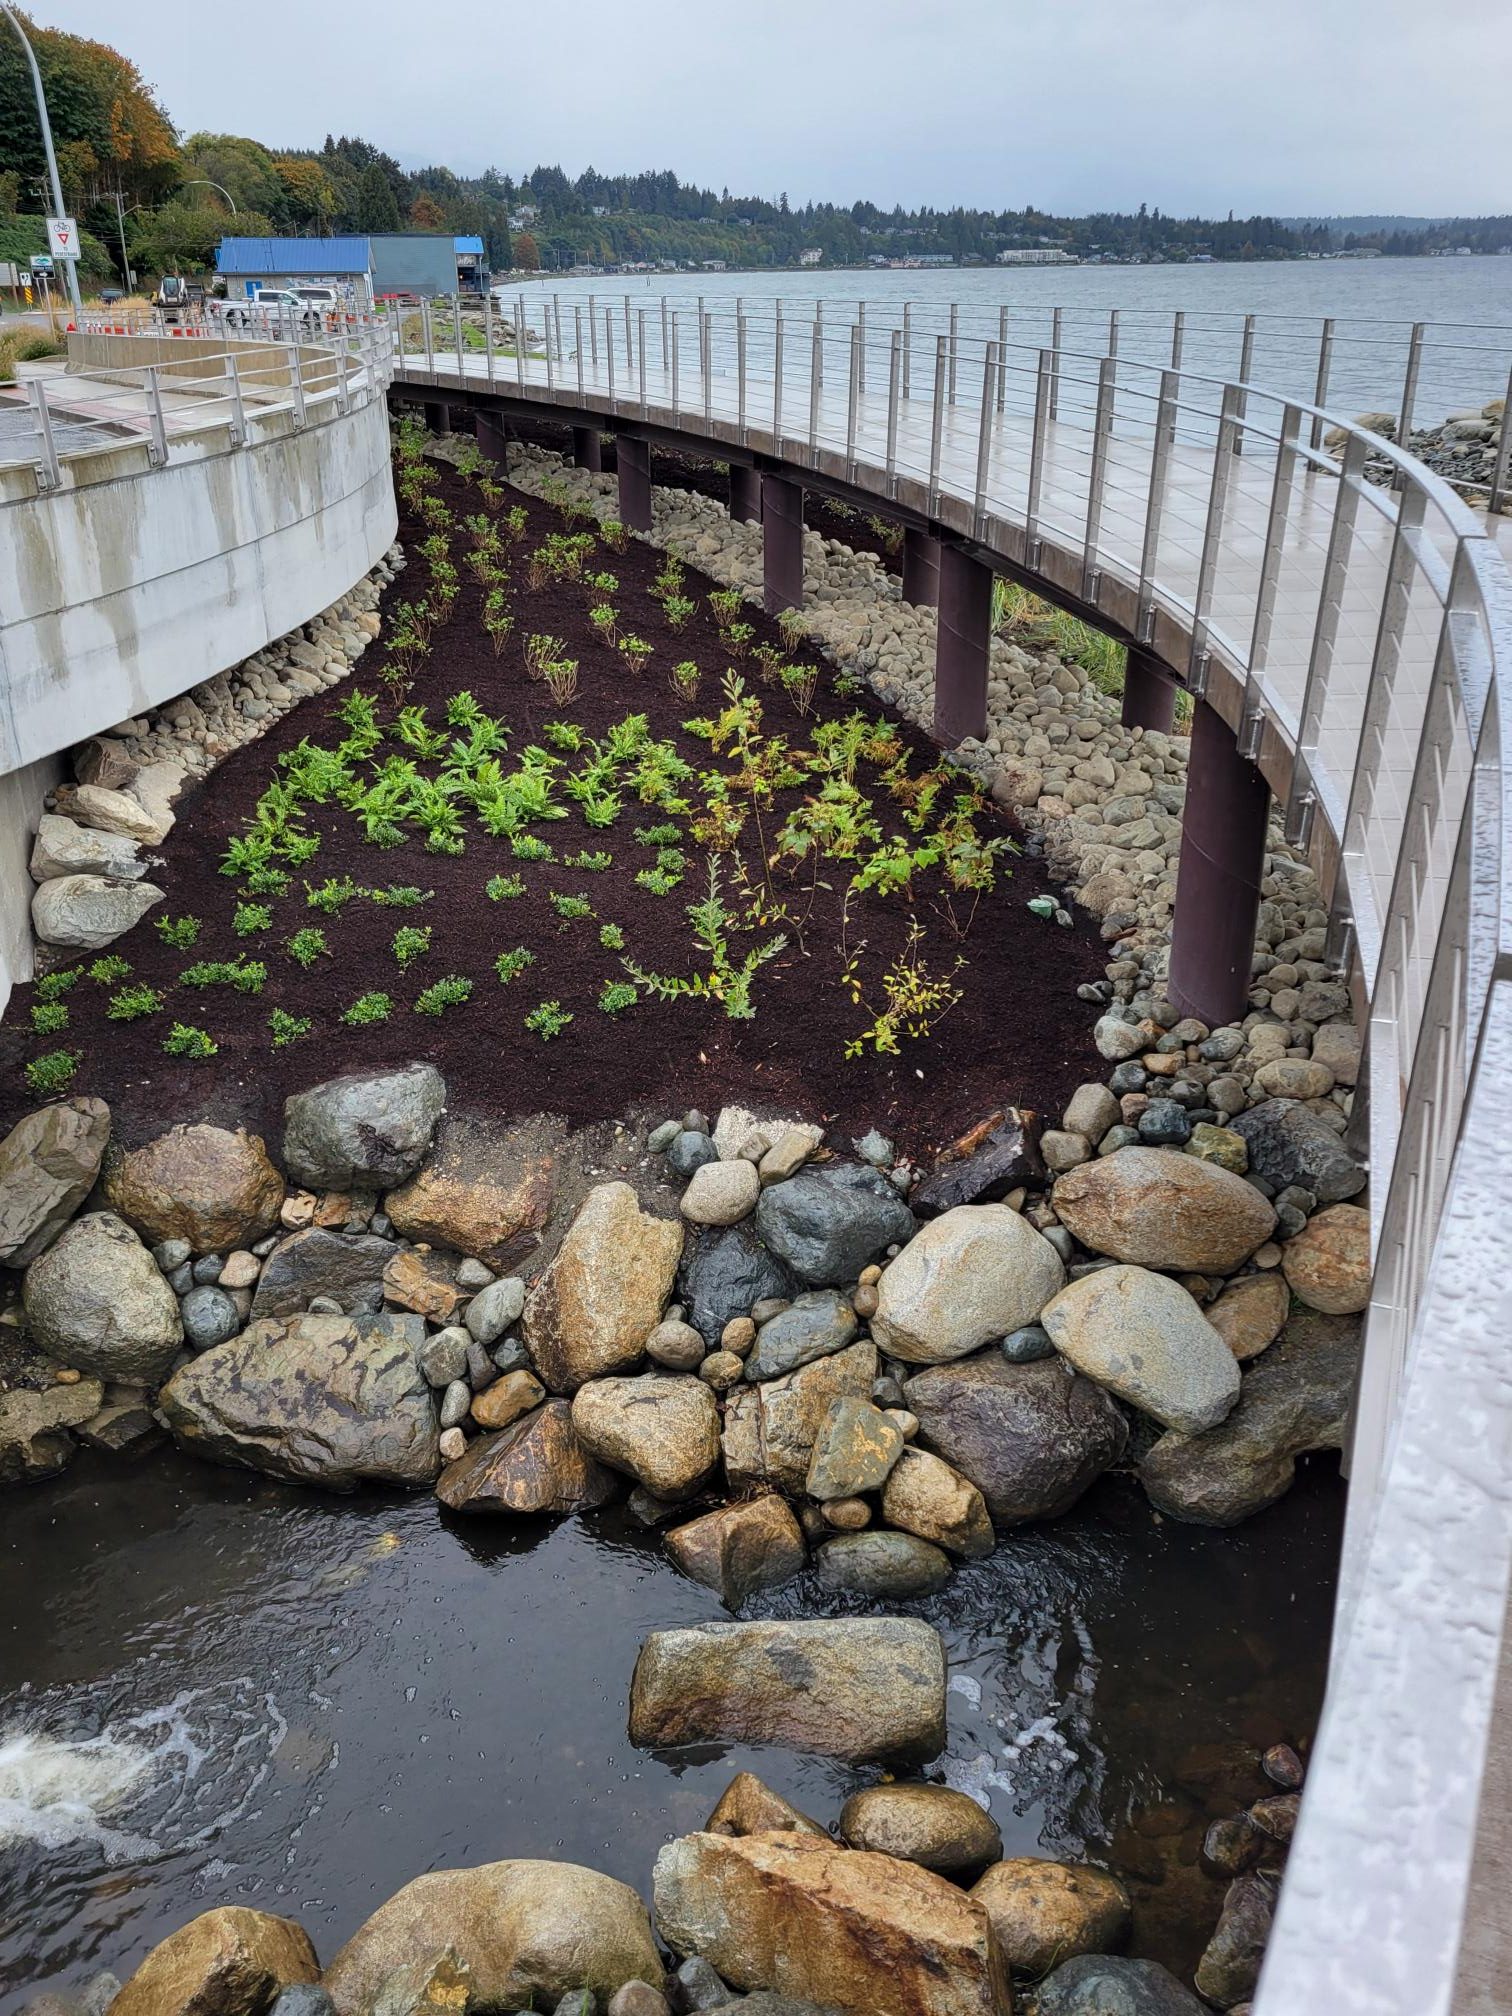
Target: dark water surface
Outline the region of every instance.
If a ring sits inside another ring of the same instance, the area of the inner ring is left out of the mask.
[[[163,1453],[130,1470],[84,1458],[57,1484],[7,1494],[0,1509],[0,2012],[14,2012],[46,1981],[78,1982],[105,1964],[125,1975],[155,1941],[199,1910],[236,1902],[298,1917],[325,1960],[376,1905],[422,1870],[512,1856],[556,1856],[592,1864],[646,1890],[658,1846],[700,1825],[734,1770],[747,1765],[824,1823],[877,1770],[727,1745],[668,1755],[635,1752],[625,1735],[629,1675],[646,1631],[725,1616],[713,1596],[675,1574],[649,1537],[613,1511],[563,1523],[444,1519],[428,1497],[328,1498]],[[964,1568],[940,1597],[901,1607],[938,1625],[950,1656],[949,1749],[928,1773],[986,1797],[1011,1853],[1090,1854],[1124,1873],[1136,1897],[1135,1949],[1187,1975],[1218,1910],[1222,1886],[1195,1869],[1205,1821],[1261,1790],[1253,1760],[1264,1743],[1309,1736],[1321,1693],[1343,1495],[1333,1462],[1319,1458],[1279,1507],[1231,1534],[1162,1522],[1128,1479],[1106,1479],[1070,1518],[1008,1537],[991,1560]],[[807,1579],[746,1614],[807,1615],[816,1597]]]

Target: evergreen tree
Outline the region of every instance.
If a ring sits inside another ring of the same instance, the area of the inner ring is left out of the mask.
[[[381,233],[396,232],[401,228],[400,212],[388,178],[379,164],[373,160],[362,171],[358,187],[357,224],[360,231]]]

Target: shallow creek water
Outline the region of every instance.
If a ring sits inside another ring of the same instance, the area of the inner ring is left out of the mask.
[[[559,1524],[445,1519],[428,1497],[327,1498],[162,1452],[129,1470],[84,1457],[58,1484],[7,1494],[0,1518],[0,2012],[15,2012],[44,1982],[80,1982],[106,1964],[124,1975],[156,1940],[201,1909],[237,1902],[298,1917],[324,1960],[383,1899],[421,1871],[515,1855],[579,1859],[648,1891],[653,1856],[665,1840],[700,1825],[735,1769],[747,1766],[824,1823],[876,1769],[722,1744],[657,1755],[632,1750],[625,1733],[629,1677],[641,1638],[654,1627],[724,1618],[715,1597],[676,1574],[651,1537],[613,1511]],[[1343,1494],[1331,1459],[1315,1459],[1287,1500],[1227,1534],[1160,1521],[1129,1479],[1105,1479],[1068,1519],[1016,1533],[931,1600],[899,1607],[939,1626],[950,1658],[949,1747],[927,1774],[983,1796],[1002,1827],[1006,1853],[1088,1854],[1123,1873],[1136,1899],[1134,1951],[1161,1958],[1187,1977],[1218,1910],[1222,1886],[1195,1867],[1205,1822],[1262,1790],[1254,1760],[1264,1743],[1308,1737],[1321,1693]],[[745,1615],[838,1614],[804,1579]]]

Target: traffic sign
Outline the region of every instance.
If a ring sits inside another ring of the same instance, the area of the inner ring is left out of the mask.
[[[55,218],[50,216],[46,221],[49,240],[49,249],[54,259],[75,260],[78,256],[79,234],[76,220],[70,217]]]
[[[54,258],[49,254],[33,254],[30,263],[31,269],[34,273],[45,274],[51,273],[54,269]]]

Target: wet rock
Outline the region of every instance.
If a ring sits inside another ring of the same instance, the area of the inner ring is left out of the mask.
[[[1271,1927],[1277,1895],[1277,1878],[1268,1872],[1251,1871],[1235,1879],[1226,1892],[1218,1924],[1198,1964],[1194,1978],[1199,1995],[1225,2009],[1250,1997],[1257,1985],[1261,1961]]]
[[[429,1064],[414,1064],[395,1070],[342,1076],[295,1095],[285,1102],[284,1167],[296,1181],[316,1190],[386,1190],[403,1184],[421,1167],[446,1100],[446,1089],[440,1073]]]
[[[998,1825],[980,1804],[966,1794],[944,1786],[924,1783],[893,1783],[864,1789],[849,1796],[838,1815],[839,1834],[850,1848],[889,1855],[944,1874],[958,1875],[978,1869],[1001,1854],[1002,1843]]]
[[[1327,1067],[1336,1083],[1352,1087],[1357,1082],[1361,1059],[1361,1032],[1350,1023],[1329,1023],[1317,1029],[1312,1046],[1313,1059]]]
[[[1202,1864],[1214,1874],[1231,1878],[1254,1866],[1264,1851],[1266,1843],[1264,1835],[1247,1812],[1214,1820],[1205,1831],[1201,1853]]]
[[[753,1351],[746,1360],[744,1377],[754,1382],[782,1376],[815,1359],[844,1348],[857,1334],[857,1320],[851,1303],[834,1289],[818,1289],[799,1294],[786,1309],[759,1327]]]
[[[721,1350],[707,1356],[700,1365],[699,1376],[717,1393],[726,1393],[741,1380],[744,1368],[743,1362],[736,1353],[725,1350]]]
[[[1012,1109],[987,1133],[979,1146],[960,1158],[942,1163],[916,1186],[910,1196],[910,1207],[918,1217],[928,1219],[962,1205],[998,1201],[1020,1186],[1042,1184],[1046,1172],[1039,1147],[1039,1124],[1036,1116]]]
[[[1205,2016],[1204,2005],[1165,1968],[1153,1961],[1087,1954],[1063,1962],[1040,1985],[1034,2001],[1034,2016]]]
[[[644,1641],[634,1669],[629,1729],[632,1742],[644,1748],[711,1741],[764,1742],[849,1760],[937,1754],[945,1738],[945,1672],[943,1648],[934,1628],[912,1619],[843,1619],[800,1622],[710,1624],[653,1633]]]
[[[636,1981],[627,1983],[619,1989],[609,2002],[607,2016],[670,2016],[670,2006],[663,1995],[648,1984]]]
[[[760,1183],[754,1163],[744,1160],[706,1162],[697,1169],[682,1196],[680,1204],[681,1214],[692,1223],[709,1226],[729,1226],[747,1217],[755,1207],[760,1190]]]
[[[1005,1360],[1013,1364],[1027,1364],[1051,1357],[1054,1353],[1054,1347],[1042,1325],[1035,1323],[1018,1328],[1003,1338],[999,1347]]]
[[[970,1895],[985,1907],[1011,1971],[1037,1978],[1076,1955],[1104,1952],[1122,1943],[1131,1922],[1131,1902],[1122,1883],[1101,1869],[1024,1856],[997,1863],[975,1886]]]
[[[1256,1827],[1273,1841],[1285,1844],[1292,1840],[1300,1811],[1300,1794],[1286,1793],[1256,1801],[1249,1810]]]
[[[440,1467],[436,1408],[417,1358],[424,1327],[416,1317],[309,1315],[254,1321],[240,1335],[201,1354],[179,1370],[160,1394],[160,1405],[174,1438],[192,1453],[332,1490],[348,1490],[364,1480],[420,1488],[433,1482]]]
[[[1062,1123],[1064,1130],[1084,1136],[1094,1147],[1120,1118],[1119,1101],[1105,1084],[1091,1080],[1077,1088],[1066,1108]]]
[[[24,1268],[51,1244],[92,1189],[110,1136],[110,1111],[104,1101],[91,1097],[77,1097],[46,1106],[25,1116],[0,1143],[0,1264]]]
[[[1341,1448],[1359,1359],[1359,1323],[1354,1317],[1329,1317],[1303,1311],[1292,1316],[1280,1337],[1245,1375],[1239,1402],[1222,1425],[1196,1437],[1168,1433],[1155,1443],[1140,1468],[1141,1481],[1155,1506],[1168,1515],[1197,1523],[1227,1526],[1254,1515],[1284,1494],[1294,1480],[1296,1456],[1311,1450]]]
[[[967,1559],[981,1558],[992,1552],[995,1536],[983,1497],[977,1488],[940,1458],[918,1448],[904,1447],[882,1490],[882,1513],[889,1524]]]
[[[469,1971],[473,2009],[484,2011],[548,2006],[567,1991],[584,1988],[605,1999],[633,1979],[658,1987],[664,1978],[644,1905],[629,1886],[587,1868],[559,1861],[513,1860],[427,1874],[414,1879],[378,1909],[342,1948],[325,1972],[324,1983],[341,2016],[378,2016],[378,1996],[389,1973],[419,1952],[434,1951],[439,1928],[457,1961]]]
[[[135,926],[154,905],[164,900],[164,891],[149,881],[122,882],[91,874],[68,874],[44,881],[35,889],[31,902],[33,932],[42,943],[76,951],[91,951],[103,948]]]
[[[485,1348],[494,1345],[523,1314],[525,1299],[525,1285],[518,1277],[506,1276],[487,1285],[474,1295],[466,1310],[466,1326],[470,1335]]]
[[[100,1379],[86,1378],[72,1384],[52,1386],[38,1391],[21,1388],[0,1393],[0,1486],[41,1480],[62,1471],[77,1451],[70,1430],[78,1428],[100,1410],[105,1390]]]
[[[705,1824],[704,1832],[734,1837],[771,1832],[796,1832],[828,1840],[827,1831],[799,1811],[750,1772],[742,1771],[736,1775],[720,1798]]]
[[[112,1208],[149,1242],[185,1239],[193,1253],[208,1254],[251,1245],[277,1227],[286,1187],[259,1137],[208,1125],[179,1125],[134,1151],[111,1150],[104,1164],[104,1193]]]
[[[687,1320],[700,1332],[709,1350],[718,1348],[725,1325],[733,1318],[745,1315],[766,1299],[789,1300],[799,1286],[793,1271],[758,1238],[750,1220],[737,1226],[720,1230],[695,1228],[688,1236],[679,1277],[679,1292],[687,1308]]]
[[[541,1404],[546,1398],[545,1390],[533,1374],[522,1369],[503,1374],[484,1391],[475,1395],[471,1403],[471,1415],[477,1426],[488,1431],[500,1431]]]
[[[87,1446],[114,1457],[124,1457],[134,1460],[158,1445],[165,1436],[143,1392],[127,1386],[113,1386],[107,1390],[111,1398],[78,1429],[79,1439]]]
[[[707,1131],[683,1129],[673,1140],[667,1152],[667,1162],[672,1174],[688,1182],[699,1169],[718,1160],[718,1151]]]
[[[1318,1212],[1302,1231],[1283,1245],[1281,1269],[1292,1292],[1309,1307],[1326,1314],[1341,1315],[1362,1311],[1368,1304],[1371,1284],[1370,1217],[1368,1210],[1348,1204],[1337,1204]]]
[[[180,1301],[180,1314],[186,1343],[193,1350],[204,1350],[227,1340],[241,1328],[241,1319],[237,1306],[228,1293],[214,1285],[202,1284],[191,1289]]]
[[[755,1229],[768,1248],[785,1261],[802,1281],[814,1286],[842,1286],[854,1281],[864,1266],[893,1243],[909,1239],[915,1230],[913,1214],[886,1177],[866,1165],[838,1164],[824,1168],[806,1167],[789,1181],[772,1185],[762,1192],[755,1212]]]
[[[675,1953],[699,1953],[735,1988],[762,1989],[873,2016],[1001,2016],[1012,2007],[1007,1977],[985,1913],[945,1879],[914,1864],[787,1832],[735,1839],[699,1833],[668,1844],[657,1857],[653,1881],[656,1928]]]
[[[736,1491],[753,1486],[771,1486],[796,1496],[804,1489],[815,1440],[832,1402],[841,1397],[868,1399],[877,1369],[876,1347],[865,1339],[782,1378],[754,1385],[742,1384],[731,1392],[726,1406],[722,1442],[729,1486]]]
[[[669,1318],[658,1324],[647,1339],[646,1354],[655,1362],[672,1371],[692,1371],[697,1369],[708,1353],[708,1348],[700,1332],[681,1319]]]
[[[945,1587],[953,1572],[949,1557],[942,1549],[912,1534],[878,1531],[842,1534],[820,1547],[814,1559],[820,1582],[827,1589],[881,1601],[901,1601],[932,1594]]]
[[[884,1271],[871,1332],[885,1351],[909,1363],[930,1364],[962,1358],[988,1342],[1035,1320],[1065,1279],[1063,1265],[1053,1246],[1015,1212],[1000,1204],[958,1207],[929,1222]]]
[[[867,1400],[843,1397],[833,1401],[819,1428],[807,1473],[806,1488],[809,1496],[821,1502],[858,1496],[881,1488],[905,1447],[905,1438],[897,1425]]]
[[[1230,1413],[1239,1395],[1240,1377],[1235,1358],[1186,1291],[1167,1277],[1139,1267],[1117,1266],[1096,1271],[1067,1286],[1044,1311],[1044,1324],[1059,1352],[1084,1374],[1167,1427],[1193,1435],[1215,1426]]]
[[[920,1444],[946,1460],[981,1491],[995,1526],[1060,1516],[1123,1454],[1129,1435],[1124,1417],[1110,1396],[1055,1355],[1026,1364],[1011,1364],[999,1351],[989,1352],[917,1373],[904,1387],[909,1409],[918,1417]]]
[[[1286,1319],[1291,1304],[1286,1282],[1275,1270],[1237,1278],[1204,1311],[1205,1318],[1222,1337],[1238,1362],[1245,1363],[1257,1356],[1274,1341]]]
[[[811,1129],[790,1126],[782,1130],[762,1156],[758,1166],[758,1175],[763,1186],[790,1179],[810,1159],[817,1144]]]
[[[1250,1183],[1219,1166],[1168,1148],[1132,1147],[1069,1172],[1058,1181],[1054,1195],[1056,1212],[1075,1238],[1094,1252],[1139,1266],[1177,1271],[1230,1272],[1270,1236],[1276,1222],[1273,1208]]]
[[[737,1608],[752,1594],[782,1585],[802,1571],[807,1557],[801,1529],[788,1504],[778,1493],[768,1493],[753,1499],[741,1500],[718,1509],[675,1529],[666,1536],[666,1549],[677,1567],[693,1580],[714,1591],[728,1608]]]
[[[466,1297],[456,1280],[455,1263],[449,1256],[416,1248],[392,1250],[382,1276],[383,1293],[387,1301],[419,1314],[438,1324],[449,1325],[454,1321]]]
[[[346,1235],[312,1227],[282,1238],[267,1258],[259,1278],[251,1310],[254,1320],[303,1314],[315,1296],[328,1297],[347,1314],[376,1314],[382,1307],[384,1269],[396,1250],[391,1242],[369,1234]]]
[[[323,1988],[315,1985],[303,1985],[289,1988],[283,1991],[269,2009],[268,2016],[336,2016],[335,2005]]]
[[[551,1121],[534,1119],[502,1128],[480,1118],[446,1115],[438,1128],[432,1155],[417,1175],[388,1193],[384,1206],[396,1233],[408,1239],[451,1248],[502,1271],[533,1249],[550,1213],[559,1134]]]
[[[1213,1163],[1234,1173],[1243,1175],[1248,1169],[1248,1150],[1243,1138],[1227,1127],[1207,1122],[1200,1122],[1191,1128],[1184,1152],[1196,1159]]]
[[[306,1932],[292,1920],[241,1907],[219,1907],[193,1919],[155,1946],[111,2003],[111,2016],[259,2016],[287,1986],[319,1981],[319,1964]]]
[[[1261,1768],[1267,1778],[1287,1790],[1299,1790],[1304,1783],[1304,1768],[1296,1750],[1284,1743],[1270,1746],[1261,1757]]]
[[[74,1220],[28,1268],[23,1282],[23,1301],[32,1336],[41,1348],[62,1363],[103,1378],[153,1385],[167,1372],[184,1338],[177,1300],[149,1253],[129,1227],[113,1214],[101,1211]]]
[[[1342,1202],[1363,1188],[1367,1178],[1345,1149],[1338,1133],[1325,1121],[1295,1100],[1268,1100],[1234,1117],[1233,1128],[1247,1143],[1251,1172],[1265,1178],[1278,1190],[1295,1184],[1312,1192],[1324,1204]]]
[[[572,1426],[572,1408],[566,1401],[552,1400],[526,1414],[497,1434],[478,1437],[463,1456],[443,1470],[435,1495],[453,1512],[558,1516],[595,1508],[612,1501],[620,1487],[614,1473],[593,1459],[582,1446]]]
[[[675,1500],[689,1496],[713,1471],[720,1454],[720,1415],[711,1390],[702,1380],[687,1376],[653,1374],[637,1377],[596,1379],[579,1388],[572,1405],[573,1429],[590,1456],[632,1477],[658,1497]]]
[[[550,1264],[528,1290],[524,1314],[523,1336],[537,1370],[551,1391],[572,1394],[587,1380],[632,1367],[643,1355],[646,1338],[659,1321],[683,1250],[681,1225],[642,1211],[633,1188],[615,1181],[591,1189]]]

